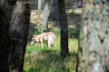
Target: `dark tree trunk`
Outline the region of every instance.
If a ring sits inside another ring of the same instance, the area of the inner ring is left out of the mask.
[[[55,20],[58,21],[59,19],[59,11],[58,0],[53,0],[52,6],[49,17],[51,20]]]
[[[27,3],[30,3],[25,0],[21,1],[23,0],[19,0],[18,2],[17,0],[13,6],[10,6],[13,8],[11,14],[11,18],[9,30],[10,41],[9,56],[9,66],[10,72],[12,71],[16,71],[21,72],[23,71],[23,65],[25,50],[27,41],[28,29],[29,24],[30,12],[29,4]]]
[[[61,43],[60,41],[61,47],[61,56],[65,57],[69,55],[68,42],[68,27],[67,16],[65,10],[65,1],[63,0],[58,0],[59,6],[59,11],[60,19],[61,33]]]
[[[23,65],[25,50],[27,39],[28,29],[29,23],[30,9],[28,4],[27,4],[28,2],[24,0],[22,1],[13,0],[9,0],[5,1],[6,0],[0,0],[0,26],[1,24],[0,29],[0,72],[22,72],[23,70]]]
[[[2,0],[0,0],[0,72],[9,72],[8,63],[8,56],[9,42],[9,34],[8,36],[9,32],[8,33],[9,30],[9,22],[10,18],[9,14],[10,16],[9,7],[8,1]]]

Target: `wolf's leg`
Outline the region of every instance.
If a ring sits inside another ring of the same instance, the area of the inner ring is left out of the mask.
[[[51,40],[50,43],[53,48],[54,46],[54,40]]]
[[[32,38],[31,44],[34,44],[35,42],[34,38],[33,40]]]
[[[52,44],[52,47],[54,47],[54,44]]]
[[[48,41],[48,48],[50,48],[50,41]]]
[[[43,49],[44,44],[42,39],[41,38],[41,43]]]
[[[55,43],[53,39],[52,44],[53,48],[54,47],[54,43]]]

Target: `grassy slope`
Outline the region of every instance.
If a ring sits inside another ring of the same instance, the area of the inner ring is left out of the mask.
[[[24,71],[27,72],[75,72],[76,60],[76,56],[78,45],[78,41],[77,39],[73,39],[69,38],[69,50],[71,54],[71,56],[67,57],[64,61],[60,56],[60,36],[58,32],[59,32],[58,30],[55,29],[51,31],[54,31],[57,36],[56,40],[55,41],[55,46],[49,49],[48,49],[46,44],[43,49],[40,44],[36,43],[33,45],[28,44],[27,46],[25,58],[24,65]]]
[[[78,40],[76,39],[69,38],[69,52],[72,54],[64,60],[60,57],[60,32],[59,28],[55,27],[52,27],[51,32],[54,32],[55,33],[57,38],[56,38],[54,47],[53,47],[49,49],[48,50],[47,45],[44,45],[44,48],[41,47],[41,44],[37,43],[36,43],[33,45],[32,46],[29,42],[26,49],[26,51],[24,65],[24,71],[27,72],[75,72],[76,61],[76,57],[78,46]],[[30,34],[29,37],[31,40],[32,32],[28,33]],[[72,33],[72,31],[69,31],[69,33]]]

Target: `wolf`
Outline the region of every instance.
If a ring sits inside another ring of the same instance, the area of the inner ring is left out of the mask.
[[[31,43],[32,44],[34,44],[36,42],[41,43],[43,49],[43,47],[45,42],[47,42],[48,48],[50,48],[52,44],[53,47],[55,42],[56,37],[55,33],[51,32],[44,32],[42,33],[37,35],[33,35],[33,37]]]

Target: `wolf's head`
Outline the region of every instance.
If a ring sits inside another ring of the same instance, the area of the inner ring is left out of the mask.
[[[36,42],[40,42],[40,36],[38,35],[33,35],[33,37],[31,43],[32,44],[34,44]]]

